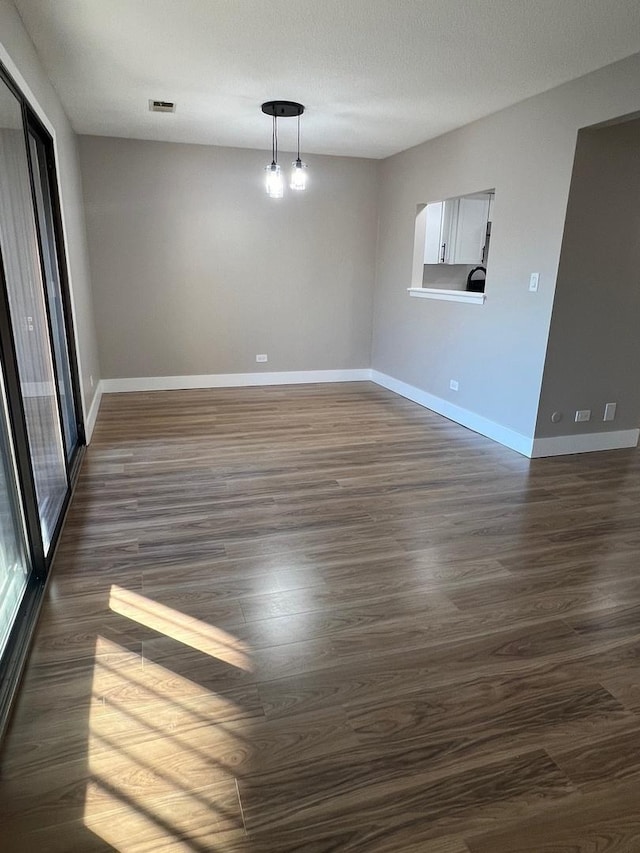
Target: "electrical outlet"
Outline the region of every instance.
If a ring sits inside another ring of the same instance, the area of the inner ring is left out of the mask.
[[[591,416],[591,410],[577,410],[575,414],[575,422],[586,422],[590,420]]]
[[[256,362],[260,363],[264,363],[268,362],[268,355],[266,354],[257,354],[256,357]]]
[[[457,380],[451,379],[449,385],[450,389],[454,391],[458,391],[459,389],[459,384]]]
[[[533,292],[537,292],[539,283],[539,273],[531,273],[530,278],[529,287],[529,291]]]
[[[617,405],[614,401],[613,403],[607,403],[605,406],[603,420],[606,421],[614,421],[615,417]]]

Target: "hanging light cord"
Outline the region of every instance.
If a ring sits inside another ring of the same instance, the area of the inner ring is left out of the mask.
[[[299,163],[300,159],[300,113],[298,113],[297,120],[297,160]]]
[[[278,148],[277,135],[277,118],[275,110],[273,114],[272,135],[272,165],[276,165],[277,163]]]

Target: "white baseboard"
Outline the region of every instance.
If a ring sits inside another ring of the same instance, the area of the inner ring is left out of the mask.
[[[99,383],[86,419],[85,427],[89,443],[95,424],[102,394],[110,393],[236,387],[364,381],[370,380],[383,387],[530,458],[634,447],[638,444],[640,430],[636,429],[611,432],[532,439],[443,399],[375,370],[365,368],[359,369],[296,371],[126,378],[104,379]]]
[[[617,449],[636,447],[640,436],[640,429],[634,429],[577,435],[567,435],[555,437],[534,439],[515,432],[465,409],[394,378],[373,370],[371,379],[378,384],[520,453],[528,458],[536,458]]]
[[[373,369],[371,379],[378,384],[437,413],[526,456],[531,456],[533,442],[531,438],[516,432],[436,396]]]
[[[99,381],[96,387],[93,399],[90,406],[85,419],[85,436],[87,446],[90,442],[95,426],[103,392],[103,382]]]
[[[568,435],[534,439],[531,456],[534,458],[627,448],[637,447],[640,434],[640,429],[624,430],[576,435]]]
[[[101,383],[103,393],[137,392],[159,390],[178,390],[208,388],[240,387],[296,384],[365,381],[371,379],[371,369],[291,371],[176,376],[103,379]]]

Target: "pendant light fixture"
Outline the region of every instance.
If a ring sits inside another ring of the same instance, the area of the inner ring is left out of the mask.
[[[297,159],[293,163],[293,168],[291,173],[290,188],[299,191],[306,189],[306,170],[307,166],[301,161],[300,154],[300,113],[298,113],[297,120]]]
[[[280,166],[277,162],[278,152],[277,129],[277,117],[274,112],[272,120],[272,163],[266,167],[266,191],[271,198],[279,198],[283,197],[284,187]]]
[[[293,165],[290,187],[296,190],[304,190],[306,186],[306,165],[300,159],[300,117],[304,111],[304,106],[296,102],[277,100],[263,103],[261,107],[263,113],[272,116],[272,163],[265,168],[266,174],[266,190],[268,195],[273,198],[279,198],[283,196],[284,186],[283,179],[278,161],[278,118],[289,117],[297,117],[298,127],[298,135],[297,158]]]

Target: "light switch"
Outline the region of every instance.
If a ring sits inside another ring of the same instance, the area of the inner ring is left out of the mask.
[[[539,273],[531,273],[530,278],[529,287],[529,291],[534,292],[538,291],[539,279]]]

